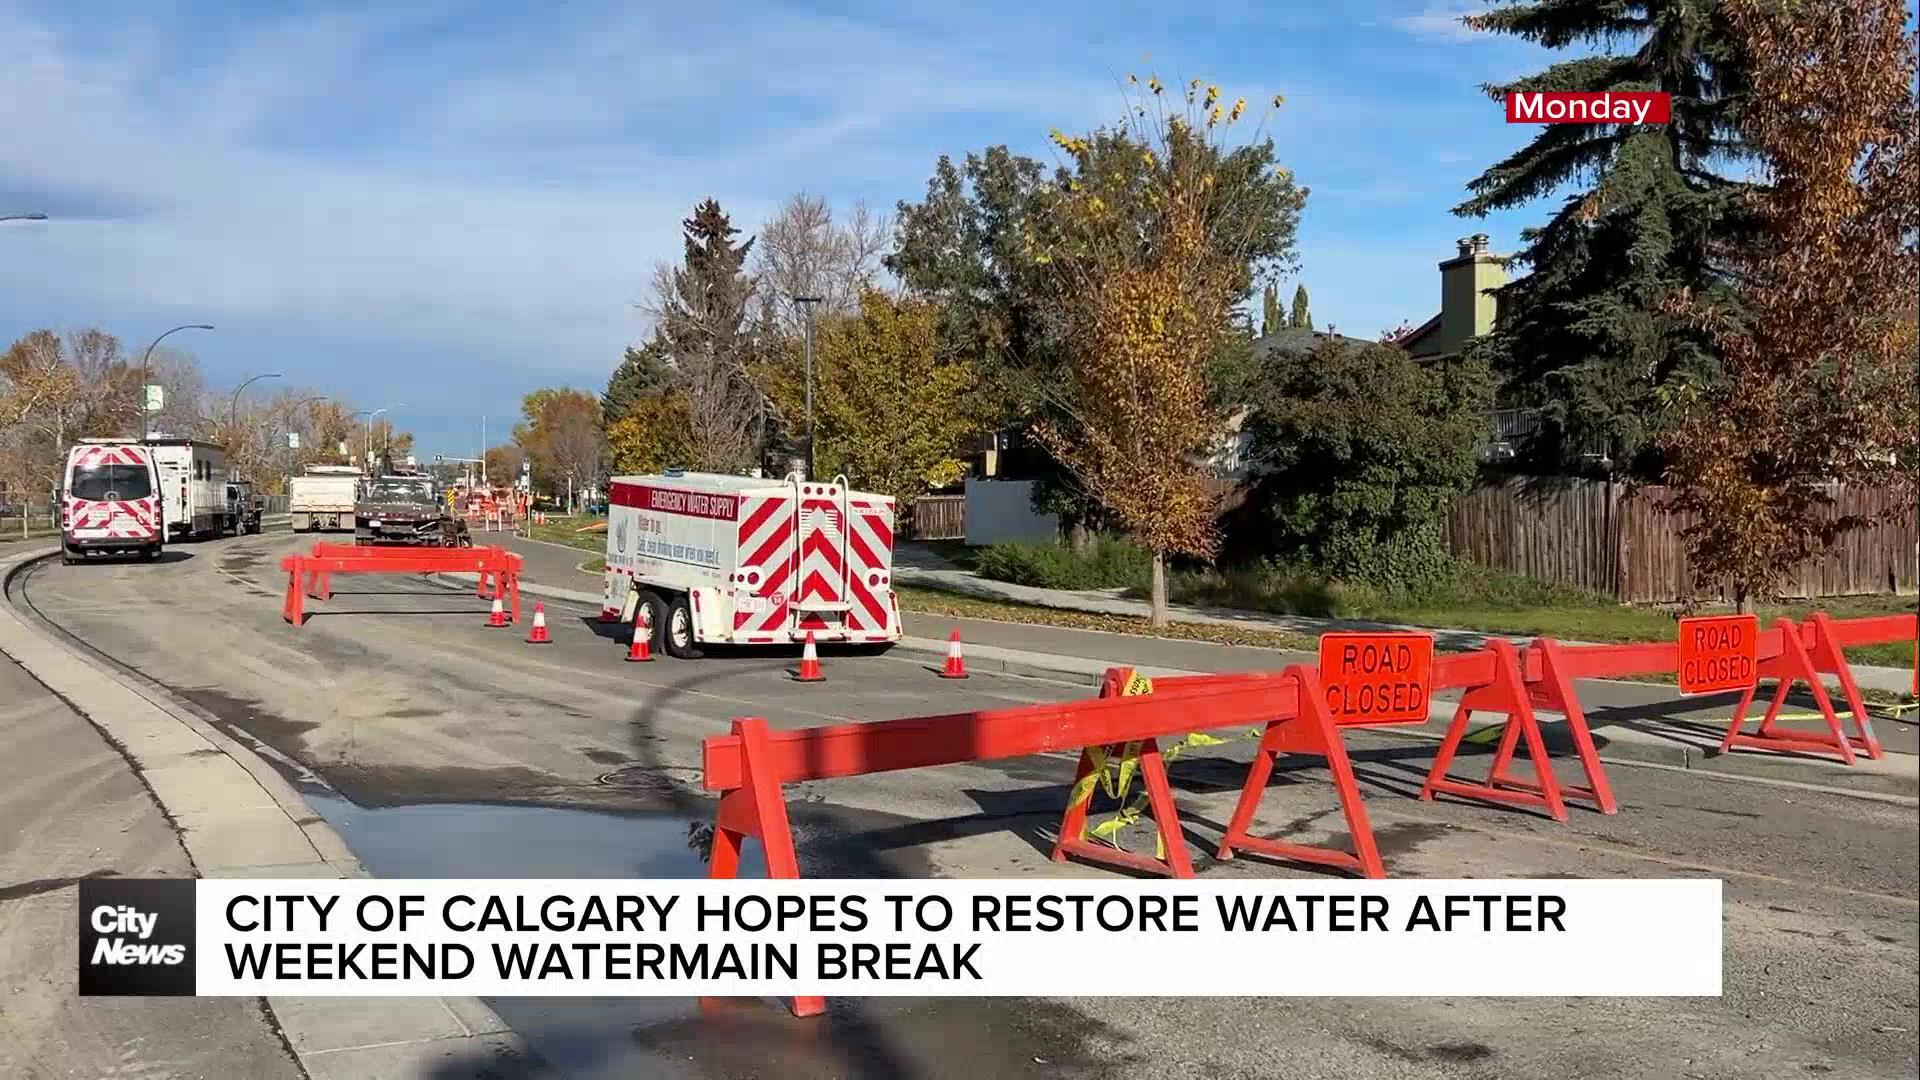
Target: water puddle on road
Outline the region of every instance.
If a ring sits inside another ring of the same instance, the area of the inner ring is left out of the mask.
[[[830,999],[828,1016],[803,1020],[792,1017],[782,1002],[738,998],[708,1012],[686,998],[495,998],[486,1002],[547,1061],[567,1077],[595,1080],[640,1076],[697,1080],[778,1076],[790,1080],[836,1077],[964,1078],[1101,1074],[1133,1057],[1113,1050],[1127,1039],[1061,1002],[1008,999]],[[704,877],[708,822],[675,815],[510,804],[434,803],[368,808],[304,784],[302,794],[375,876],[386,878],[581,878],[668,879]],[[748,844],[743,863],[744,876],[764,877],[764,863],[755,844]]]
[[[509,804],[439,803],[363,808],[331,793],[306,793],[307,801],[334,827],[357,857],[377,876],[428,878],[687,878],[705,877],[704,840],[709,823],[672,815]],[[743,864],[743,876],[764,877],[764,865],[751,845]]]

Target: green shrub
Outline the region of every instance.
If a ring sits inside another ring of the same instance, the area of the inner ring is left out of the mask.
[[[1074,590],[1139,586],[1147,580],[1151,563],[1150,554],[1122,538],[1100,535],[1083,553],[1061,543],[1003,543],[982,549],[977,555],[975,569],[982,577],[1011,583],[1047,588]]]

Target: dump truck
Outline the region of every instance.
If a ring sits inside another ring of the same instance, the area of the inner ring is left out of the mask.
[[[309,465],[301,476],[292,477],[289,482],[289,506],[292,530],[296,532],[345,530],[353,528],[355,507],[360,485],[360,470],[353,466]]]
[[[416,474],[382,476],[369,481],[363,487],[354,512],[355,544],[399,544],[455,547],[472,545],[466,522],[451,515],[431,478]]]
[[[647,605],[658,648],[677,658],[697,657],[701,643],[762,644],[801,642],[809,633],[819,642],[846,642],[883,650],[902,637],[902,623],[891,584],[895,514],[893,497],[850,490],[845,478],[809,482],[796,473],[785,480],[670,471],[659,475],[620,476],[611,480],[602,617],[633,621],[640,603]]]

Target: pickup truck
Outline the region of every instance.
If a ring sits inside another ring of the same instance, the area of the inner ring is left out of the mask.
[[[430,479],[417,476],[383,476],[366,483],[354,507],[356,544],[398,544],[458,547],[472,546],[465,521],[452,517]]]
[[[227,484],[228,523],[229,529],[236,534],[259,534],[262,530],[262,519],[266,502],[266,496],[255,494],[252,481],[234,481]]]

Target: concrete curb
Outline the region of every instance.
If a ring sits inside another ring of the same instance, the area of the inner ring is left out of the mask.
[[[215,728],[167,691],[62,641],[0,601],[0,649],[84,717],[125,756],[176,831],[197,876],[211,878],[335,879],[370,876],[339,836],[269,762],[253,750]],[[478,998],[359,999],[343,998],[268,998],[265,1004],[299,1064],[313,1078],[419,1077],[458,1061],[504,1076],[551,1075],[522,1039]],[[0,591],[24,567],[58,552],[57,547],[42,547],[0,557]]]

